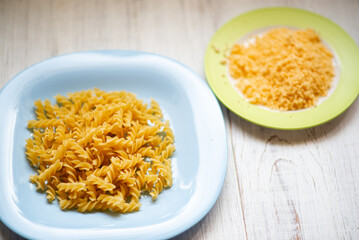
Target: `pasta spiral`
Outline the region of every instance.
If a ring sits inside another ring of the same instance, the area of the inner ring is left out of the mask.
[[[163,116],[160,106],[155,100],[151,99],[150,106],[137,99],[134,94],[123,91],[107,92],[97,89],[78,92],[69,93],[68,97],[56,95],[56,104],[51,104],[50,100],[35,100],[36,119],[28,121],[28,129],[32,131],[32,137],[26,140],[26,155],[31,166],[37,169],[37,174],[30,176],[30,181],[35,184],[38,189],[46,193],[49,203],[57,198],[61,209],[76,209],[80,212],[99,210],[108,210],[122,213],[140,210],[140,194],[146,192],[155,200],[163,189],[172,186],[171,155],[175,151],[174,142],[174,135],[168,121],[162,121]]]

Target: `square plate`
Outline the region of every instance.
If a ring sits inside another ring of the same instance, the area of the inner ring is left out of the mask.
[[[218,197],[224,180],[227,161],[227,151],[224,121],[218,102],[204,81],[186,67],[170,59],[153,54],[131,51],[114,51],[95,51],[74,53],[52,58],[31,66],[13,78],[0,92],[0,110],[4,116],[0,119],[0,216],[2,221],[15,232],[27,238],[45,239],[77,239],[81,238],[92,239],[120,239],[137,238],[150,239],[167,238],[177,235],[195,224],[208,213]],[[30,184],[29,177],[34,172],[25,156],[25,139],[31,137],[31,132],[26,128],[28,120],[35,118],[33,102],[38,99],[54,101],[54,96],[58,94],[65,95],[69,92],[91,89],[95,87],[106,91],[125,90],[136,94],[138,98],[148,102],[152,96],[160,105],[166,118],[170,120],[175,136],[176,151],[172,156],[173,186],[163,191],[155,202],[148,196],[142,196],[140,200],[141,206],[140,211],[127,214],[120,214],[109,212],[80,213],[76,211],[61,211],[57,201],[48,204],[45,194],[37,191],[34,184]]]

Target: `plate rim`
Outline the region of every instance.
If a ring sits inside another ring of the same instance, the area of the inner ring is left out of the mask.
[[[213,46],[217,47],[214,42],[219,35],[227,28],[228,28],[237,21],[238,21],[254,14],[260,13],[265,14],[272,11],[277,11],[283,14],[291,11],[302,14],[307,14],[322,20],[334,27],[343,34],[343,36],[352,44],[351,48],[355,46],[356,56],[359,59],[359,47],[350,35],[341,27],[333,21],[317,13],[300,8],[290,7],[265,7],[254,9],[235,16],[220,26],[212,36],[207,46],[205,53],[204,63],[206,79],[210,87],[220,102],[236,115],[254,124],[269,128],[281,130],[299,130],[314,127],[330,121],[337,117],[349,108],[357,98],[359,94],[359,86],[356,90],[356,94],[352,94],[351,99],[345,102],[344,106],[333,113],[324,120],[314,120],[310,122],[302,124],[297,124],[282,126],[272,122],[258,120],[254,117],[243,114],[247,111],[241,109],[224,95],[227,95],[215,84],[223,79],[219,79],[219,77],[215,78],[210,69],[211,61],[217,60],[219,59],[210,59],[210,55],[214,52]],[[257,112],[261,106],[251,104],[242,97],[239,98]],[[284,114],[293,116],[298,114],[297,111],[289,111],[285,112],[281,112],[282,116],[284,116]],[[261,109],[265,114],[273,114],[275,111]],[[306,111],[320,108],[318,107],[312,107],[301,111]],[[247,32],[238,37],[237,41],[242,36],[251,32]],[[227,74],[224,81],[229,82]],[[282,23],[285,26],[294,26],[288,24]],[[275,24],[261,27],[273,26],[274,28]],[[237,91],[232,85],[232,87],[236,92]],[[341,75],[339,79],[343,79]],[[219,60],[217,65],[220,65]],[[220,72],[223,76],[223,71]],[[254,32],[256,29],[252,29]]]
[[[3,87],[0,91],[0,98],[12,84],[17,84],[18,77],[37,66],[57,58],[71,57],[71,55],[86,54],[90,53],[95,54],[103,54],[114,53],[114,56],[124,59],[130,56],[140,57],[144,56],[155,57],[171,64],[175,64],[182,70],[186,71],[193,76],[197,80],[196,83],[200,87],[201,91],[204,91],[208,97],[212,98],[212,102],[216,104],[213,108],[216,108],[217,113],[216,114],[220,122],[216,123],[219,129],[221,136],[218,138],[224,140],[218,149],[222,158],[220,162],[223,168],[219,175],[213,196],[207,200],[205,208],[202,210],[193,218],[184,223],[179,223],[169,231],[167,231],[160,237],[170,238],[182,233],[192,227],[208,214],[208,212],[212,209],[218,198],[223,186],[228,162],[227,139],[227,134],[225,128],[225,120],[220,106],[218,101],[206,83],[205,80],[190,68],[182,63],[176,60],[159,54],[142,51],[130,50],[112,50],[96,50],[72,52],[56,56],[40,61],[25,68],[10,79]],[[22,236],[30,238],[42,238],[45,236],[39,235],[31,235],[31,233],[25,231],[25,225],[32,220],[21,216],[24,220],[20,228],[11,224],[5,216],[12,214],[11,211],[3,212],[4,208],[0,208],[0,221],[13,231]],[[168,220],[154,225],[160,225],[169,221],[175,221],[178,214]],[[108,239],[118,239],[119,235],[110,235],[105,238]],[[49,226],[49,228],[65,230],[69,230],[69,228],[58,228]],[[197,141],[200,147],[200,138],[197,136]],[[6,193],[6,191],[1,187],[0,192]],[[0,199],[0,203],[3,204],[5,200]],[[85,235],[84,238],[91,238],[91,236]],[[0,155],[4,149],[0,147]],[[12,169],[12,161],[8,164]],[[146,239],[150,239],[150,235],[146,235]],[[46,227],[45,225],[41,225],[40,228]],[[4,133],[0,133],[0,142],[1,140],[1,135]],[[191,97],[187,99],[191,102]],[[129,55],[120,55],[124,53]],[[199,165],[201,162],[199,156]],[[11,132],[14,134],[15,129]],[[195,177],[197,180],[197,173]],[[147,228],[148,226],[140,228]],[[13,150],[9,153],[12,154]],[[9,176],[13,176],[11,173]],[[5,160],[0,160],[0,162]]]

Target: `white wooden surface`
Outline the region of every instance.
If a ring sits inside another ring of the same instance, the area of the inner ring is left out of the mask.
[[[283,131],[264,128],[250,123],[233,114],[223,107],[228,137],[228,169],[223,189],[219,198],[214,207],[202,221],[175,239],[359,239],[359,104],[357,100],[343,115],[328,123],[311,129],[296,131]],[[75,51],[98,49],[134,49],[158,53],[178,60],[191,68],[204,78],[203,62],[206,45],[213,34],[225,22],[241,13],[257,8],[271,6],[288,6],[302,8],[316,12],[330,18],[345,29],[359,43],[359,0],[251,0],[197,0],[172,0],[68,1],[4,1],[0,0],[0,88],[17,73],[30,65],[50,57]],[[0,222],[0,239],[22,239]]]

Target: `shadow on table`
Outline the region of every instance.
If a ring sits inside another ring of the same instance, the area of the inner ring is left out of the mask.
[[[26,239],[18,235],[9,229],[5,224],[0,221],[0,239],[5,240],[26,240]]]

